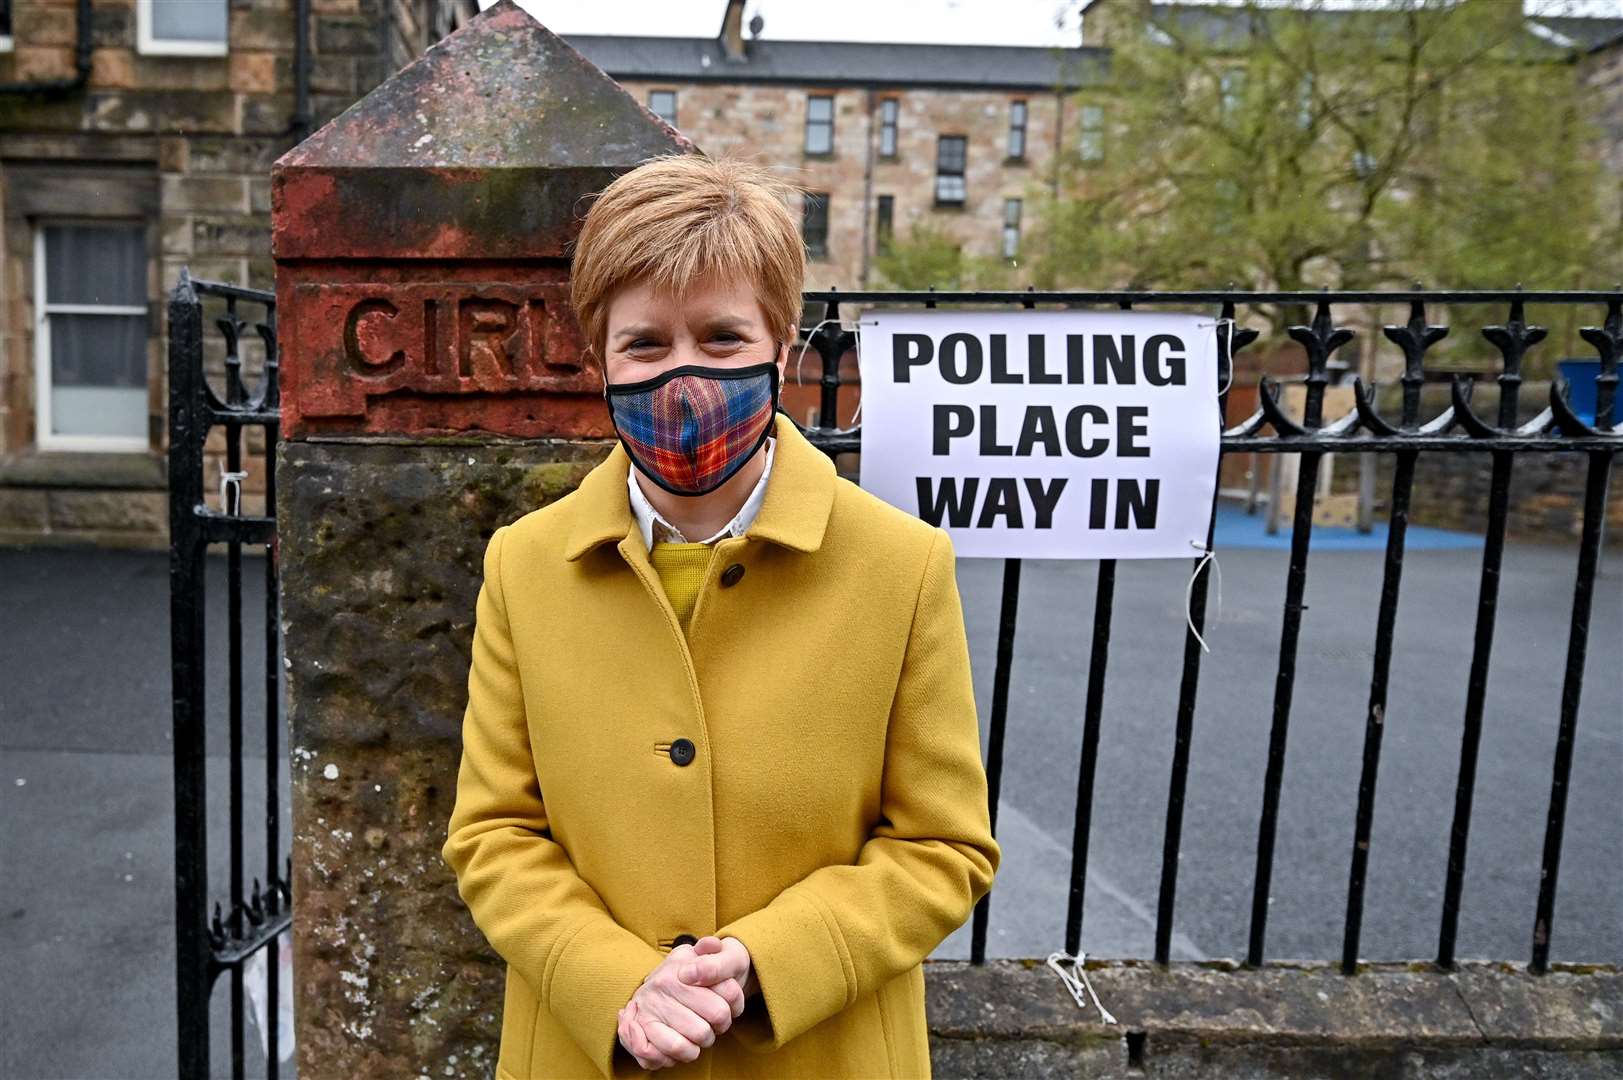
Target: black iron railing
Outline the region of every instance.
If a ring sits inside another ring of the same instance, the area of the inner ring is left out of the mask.
[[[1316,311],[1310,323],[1288,329],[1305,356],[1305,408],[1299,421],[1280,404],[1278,384],[1264,378],[1256,413],[1222,433],[1221,454],[1298,454],[1300,460],[1256,857],[1247,963],[1263,964],[1267,911],[1320,459],[1327,453],[1393,454],[1395,468],[1349,874],[1342,968],[1356,972],[1377,777],[1415,463],[1421,453],[1489,453],[1492,463],[1488,519],[1436,963],[1452,968],[1513,469],[1520,452],[1553,451],[1588,455],[1582,526],[1530,966],[1537,974],[1547,970],[1566,803],[1611,462],[1623,442],[1612,421],[1623,342],[1623,292],[1424,291],[1313,293],[1197,292],[806,292],[827,316],[805,341],[822,359],[819,418],[838,417],[839,359],[856,344],[853,333],[839,326],[841,304],[872,307],[1009,304],[1023,307],[1173,305],[1211,308],[1228,321],[1261,304],[1307,304]],[[279,834],[280,715],[274,448],[279,428],[274,295],[191,278],[184,272],[170,299],[170,453],[179,1023],[182,1077],[209,1075],[209,995],[218,974],[232,972],[233,1076],[243,1076],[243,963],[291,925],[291,874]],[[208,543],[228,544],[231,791],[230,913],[209,912],[204,771],[203,564]],[[266,545],[266,881],[243,895],[242,768],[241,545]],[[1470,411],[1471,379],[1455,378],[1452,405],[1425,421],[1419,416],[1426,354],[1448,331],[1426,322],[1427,305],[1504,304],[1507,320],[1481,331],[1501,356],[1497,418],[1491,425]],[[1598,324],[1581,332],[1601,362],[1595,422],[1579,419],[1557,380],[1545,410],[1517,426],[1522,360],[1544,334],[1523,317],[1529,303],[1595,311]],[[1103,559],[1097,578],[1076,796],[1066,933],[1066,951],[1080,953],[1097,758],[1115,597],[1116,562]],[[1373,389],[1356,382],[1354,411],[1327,420],[1322,413],[1334,353],[1354,338],[1331,317],[1337,304],[1407,304],[1409,320],[1383,330],[1404,356],[1399,416],[1391,421],[1377,411]],[[1155,936],[1155,961],[1169,963],[1191,743],[1201,669],[1198,635],[1205,627],[1209,572],[1196,560],[1173,740]],[[224,428],[227,477],[242,473],[244,427],[264,428],[267,516],[249,516],[229,504],[211,510],[203,498],[204,444],[211,427]],[[987,762],[993,828],[997,818],[1022,560],[1004,562]],[[203,378],[203,297],[223,299],[227,313],[216,324],[226,343],[224,401]],[[264,375],[252,395],[244,385],[238,344],[248,326],[237,310],[251,304],[265,313],[252,327],[266,345]],[[1219,335],[1219,401],[1226,425],[1232,355],[1258,339],[1254,330]],[[861,451],[861,430],[824,426],[807,429],[808,438],[830,455]],[[278,965],[267,964],[269,1076],[277,1076],[277,1027]],[[973,915],[972,961],[984,962],[990,895]]]
[[[1214,309],[1223,321],[1264,305],[1306,305],[1316,312],[1309,323],[1287,329],[1304,351],[1306,391],[1302,418],[1293,418],[1281,404],[1277,382],[1263,378],[1256,413],[1222,433],[1221,454],[1300,454],[1262,802],[1246,963],[1263,964],[1270,888],[1320,459],[1328,453],[1385,453],[1396,458],[1349,873],[1341,966],[1348,975],[1356,972],[1389,675],[1415,466],[1420,453],[1489,453],[1493,462],[1486,535],[1436,962],[1445,969],[1453,966],[1512,476],[1517,455],[1534,450],[1588,455],[1579,551],[1542,865],[1531,935],[1531,971],[1547,972],[1569,781],[1611,461],[1623,442],[1612,421],[1623,342],[1623,292],[1452,291],[1312,292],[936,292],[807,292],[807,305],[823,304],[823,318],[806,339],[822,360],[819,418],[838,417],[839,359],[857,343],[852,331],[840,327],[841,305],[863,309],[950,305],[1088,308],[1169,305]],[[1450,407],[1425,421],[1419,416],[1427,352],[1449,332],[1426,321],[1427,306],[1504,305],[1506,322],[1481,330],[1501,357],[1496,422],[1482,420],[1471,411],[1472,378],[1455,376]],[[1577,417],[1560,380],[1552,381],[1548,405],[1528,422],[1517,425],[1523,360],[1546,333],[1524,319],[1528,304],[1592,311],[1598,324],[1580,331],[1599,358],[1596,418],[1592,424]],[[1193,573],[1165,821],[1154,950],[1157,963],[1169,963],[1191,739],[1202,664],[1197,635],[1205,628],[1209,569],[1197,559]],[[1097,758],[1116,584],[1115,560],[1102,560],[1097,578],[1077,786],[1065,949],[1079,956]],[[1355,409],[1341,417],[1322,415],[1335,352],[1356,337],[1332,318],[1335,305],[1407,305],[1408,322],[1383,328],[1404,358],[1400,415],[1389,421],[1376,408],[1374,390],[1355,380]],[[1004,563],[987,761],[993,828],[996,824],[1022,561],[1013,557]],[[1226,426],[1232,355],[1257,340],[1256,330],[1218,335],[1220,408]],[[861,451],[861,429],[824,426],[804,430],[829,455]],[[972,962],[983,963],[991,895],[976,908],[972,930]],[[1213,544],[1215,510],[1206,545]]]
[[[271,293],[192,279],[184,268],[169,300],[169,455],[172,669],[176,843],[177,989],[179,1074],[183,1079],[210,1076],[210,996],[217,976],[231,972],[231,1076],[244,1077],[245,1009],[244,964],[258,951],[274,945],[291,924],[291,867],[279,834],[284,798],[280,783],[282,716],[279,697],[281,658],[275,523],[275,446],[279,425],[274,297]],[[216,900],[209,910],[205,720],[205,557],[210,543],[227,544],[229,780],[228,912]],[[264,573],[265,867],[245,896],[243,761],[243,654],[242,545],[265,546]],[[266,515],[241,514],[244,428],[263,428]],[[222,298],[226,310],[215,323],[225,342],[225,399],[218,397],[204,376],[204,297]],[[278,1077],[279,995],[293,991],[280,985],[277,949],[270,947],[266,965],[267,1077]],[[223,428],[225,451],[221,507],[209,508],[204,497],[204,443],[213,427]],[[265,362],[258,388],[251,395],[244,383],[239,345],[250,326],[264,343]],[[263,318],[249,324],[238,313],[244,306],[262,310]]]

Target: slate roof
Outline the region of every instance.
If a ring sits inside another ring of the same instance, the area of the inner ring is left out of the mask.
[[[1245,9],[1209,4],[1158,2],[1151,4],[1151,21],[1183,35],[1198,37],[1214,47],[1241,48],[1246,46],[1251,33],[1252,14]],[[1568,49],[1587,51],[1605,46],[1623,33],[1623,18],[1560,16],[1529,16],[1524,24],[1526,34],[1520,45],[1531,55],[1559,55]],[[1333,8],[1310,11],[1314,18],[1378,25],[1390,19],[1391,12],[1380,9]],[[1390,20],[1394,36],[1402,33],[1402,21]]]
[[[611,77],[692,81],[792,83],[797,84],[1051,90],[1061,86],[1069,89],[1100,82],[1107,69],[1109,50],[1090,47],[1039,47],[760,40],[745,41],[746,60],[729,63],[717,39],[578,34],[561,36]]]
[[[1623,17],[1614,18],[1553,16],[1538,16],[1531,20],[1571,41],[1580,49],[1592,49],[1615,43],[1623,34]]]

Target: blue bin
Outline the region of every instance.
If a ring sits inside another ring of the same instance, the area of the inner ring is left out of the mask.
[[[1577,417],[1586,424],[1595,425],[1598,400],[1597,380],[1600,370],[1600,359],[1568,359],[1557,362],[1558,374],[1568,382],[1568,399]],[[1615,396],[1613,413],[1615,425],[1623,425],[1623,392]]]

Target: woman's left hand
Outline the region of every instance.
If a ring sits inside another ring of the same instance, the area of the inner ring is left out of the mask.
[[[728,979],[735,979],[745,998],[756,989],[751,957],[742,940],[732,937],[723,938],[707,934],[693,945],[694,958],[677,969],[678,978],[690,984],[714,987]],[[735,1017],[742,1012],[742,1001],[734,1009]]]

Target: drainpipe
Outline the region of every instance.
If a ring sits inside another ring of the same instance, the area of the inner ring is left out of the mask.
[[[862,211],[862,227],[861,256],[859,268],[859,287],[866,288],[868,283],[870,260],[870,221],[873,210],[874,150],[874,126],[878,92],[870,87],[867,91],[867,128],[865,133],[864,188]]]
[[[92,0],[77,0],[76,27],[75,74],[72,78],[0,84],[0,94],[38,94],[53,97],[69,94],[85,86],[88,81],[92,64]]]
[[[309,35],[310,9],[310,0],[295,0],[295,24],[293,69],[295,86],[295,107],[288,126],[282,134],[295,136],[295,143],[302,142],[309,133],[311,128]]]
[[[1060,191],[1061,156],[1063,149],[1063,135],[1065,128],[1064,112],[1065,90],[1056,91],[1054,150],[1051,171],[1051,184],[1054,197],[1058,198]]]

